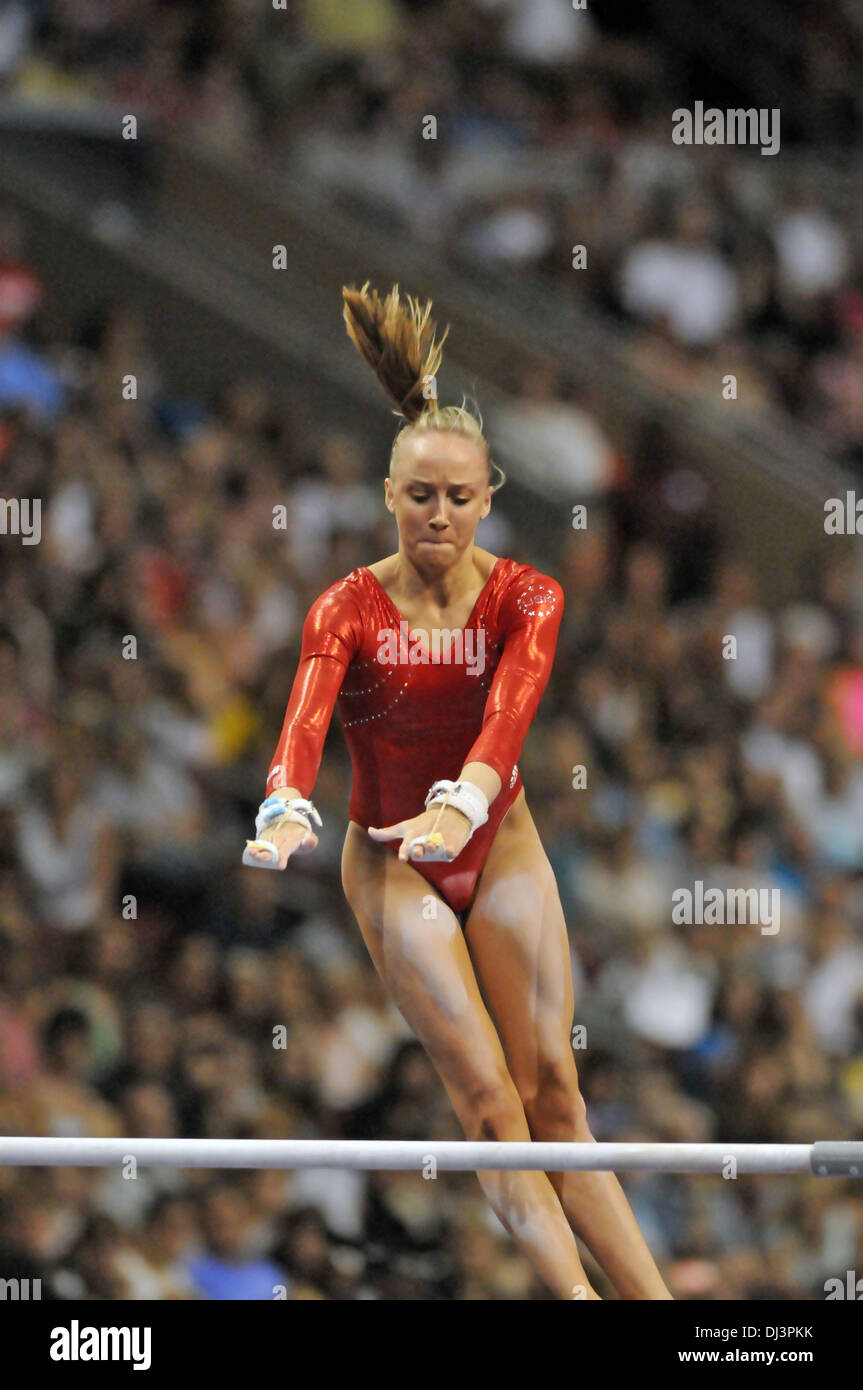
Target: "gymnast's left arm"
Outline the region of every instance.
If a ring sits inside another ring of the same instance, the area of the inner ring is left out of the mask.
[[[490,802],[513,780],[525,737],[534,719],[551,674],[564,605],[564,590],[555,579],[530,568],[518,581],[504,599],[502,613],[505,634],[503,651],[487,698],[481,731],[468,753],[460,778],[481,787]]]

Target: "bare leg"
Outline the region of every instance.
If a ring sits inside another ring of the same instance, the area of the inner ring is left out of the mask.
[[[451,910],[411,865],[400,863],[392,852],[369,841],[360,827],[350,824],[342,864],[344,888],[373,961],[391,997],[427,1051],[445,1087],[468,1140],[529,1141],[531,1136],[524,1108],[507,1067],[500,1041],[481,997],[459,924]],[[552,1183],[543,1172],[480,1172],[477,1177],[496,1214],[549,1288],[561,1299],[597,1299],[582,1264],[575,1240]],[[431,894],[437,914],[431,919],[422,912]]]
[[[520,798],[512,807],[495,837],[466,927],[465,934],[479,984],[502,1043],[508,1066],[523,1101],[533,1140],[594,1142],[589,1129],[570,1038],[574,1006],[568,938],[556,883],[525,803]],[[572,1229],[583,1240],[623,1298],[659,1300],[671,1298],[615,1174],[568,1172],[548,1174]]]

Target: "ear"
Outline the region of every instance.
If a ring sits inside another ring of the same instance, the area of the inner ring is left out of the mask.
[[[391,513],[394,512],[394,503],[393,492],[390,478],[388,476],[384,478],[385,486],[385,504],[387,508]]]
[[[485,518],[488,514],[490,510],[492,497],[490,491],[484,502],[480,518],[480,520]]]

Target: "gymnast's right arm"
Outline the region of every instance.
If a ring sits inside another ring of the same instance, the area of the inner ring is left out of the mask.
[[[280,736],[267,779],[266,797],[279,799],[310,798],[317,775],[334,705],[348,666],[361,642],[362,618],[352,586],[343,579],[327,589],[310,608],[303,627],[301,653]],[[298,822],[287,822],[275,830],[264,829],[259,834],[279,850],[279,868],[284,869],[290,856],[296,849],[311,850],[318,842],[315,833]],[[270,857],[265,847],[257,851],[252,843],[247,850],[249,857],[265,864]]]

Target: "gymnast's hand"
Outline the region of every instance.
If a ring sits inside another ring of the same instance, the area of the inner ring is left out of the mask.
[[[383,828],[368,827],[368,834],[377,841],[387,841],[398,838],[403,839],[397,856],[401,860],[407,862],[409,857],[408,848],[413,839],[428,835],[437,820],[437,833],[442,836],[444,849],[449,859],[455,858],[464,847],[470,835],[471,823],[462,812],[453,807],[445,806],[442,815],[440,805],[434,805],[417,816]],[[411,859],[423,859],[424,846],[420,845],[415,847]]]
[[[278,830],[263,829],[263,837],[275,846],[279,854],[278,869],[284,870],[291,855],[295,853],[308,853],[318,845],[318,836],[299,822],[288,822]],[[253,858],[267,861],[270,857],[268,850],[264,847],[257,848],[254,842],[249,842],[247,852]]]

